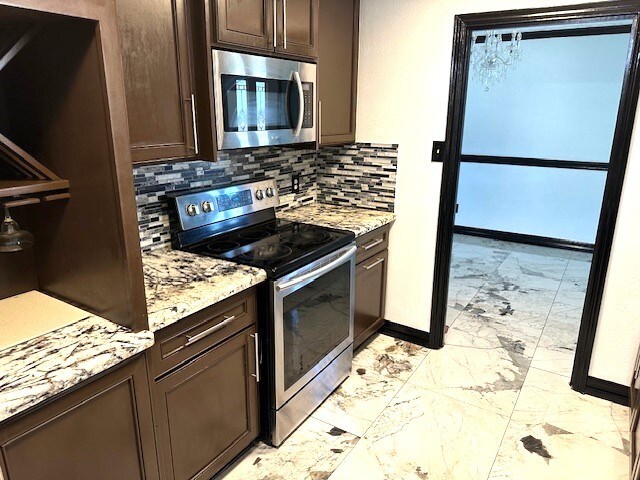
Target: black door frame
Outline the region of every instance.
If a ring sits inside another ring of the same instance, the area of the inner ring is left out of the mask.
[[[571,380],[572,389],[584,393],[588,391],[588,374],[602,300],[629,151],[639,91],[639,68],[640,38],[638,29],[640,17],[640,1],[623,1],[460,15],[455,17],[446,136],[443,155],[444,160],[437,235],[429,346],[436,349],[444,346],[447,298],[452,247],[456,197],[461,155],[461,148],[471,45],[471,30],[481,30],[583,22],[606,20],[627,19],[632,21],[630,48],[627,60],[605,189],[588,284]]]

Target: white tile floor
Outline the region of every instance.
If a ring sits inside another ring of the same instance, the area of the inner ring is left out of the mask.
[[[446,348],[432,351],[382,335],[377,335],[355,355],[352,375],[278,450],[258,443],[221,476],[226,480],[327,479],[335,480],[476,479],[524,480],[529,479],[626,479],[628,474],[628,409],[605,401],[576,393],[568,385],[590,258],[584,254],[457,236],[453,256]]]

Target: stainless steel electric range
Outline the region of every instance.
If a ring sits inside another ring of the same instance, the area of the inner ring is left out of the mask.
[[[259,349],[263,429],[268,442],[278,447],[348,375],[351,369],[353,335],[355,260],[355,234],[349,232],[302,223],[276,219],[275,209],[280,203],[275,179],[265,179],[213,189],[193,190],[171,194],[175,209],[173,236],[174,247],[190,252],[257,267],[267,271],[268,281],[262,293],[263,312],[259,327],[260,336]]]

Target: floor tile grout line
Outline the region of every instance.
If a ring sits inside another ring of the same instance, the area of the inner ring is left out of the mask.
[[[518,390],[518,392],[506,425],[504,431],[497,449],[492,463],[490,468],[488,472],[487,478],[491,477],[491,472],[492,472],[499,454],[501,447],[511,422],[518,402],[527,377],[529,373],[534,356],[545,326],[553,304],[558,293],[562,279],[566,271],[569,262],[568,258],[564,269],[563,274],[558,284],[554,300],[549,307],[549,311],[547,312],[547,316],[545,320],[545,324],[540,331],[540,335],[536,344],[536,346],[532,355],[521,385]],[[489,277],[495,273],[500,267],[502,265],[516,252],[514,248],[504,259],[492,272]],[[488,279],[480,288],[479,291],[488,283]],[[458,316],[456,320],[460,317]],[[468,302],[471,303],[471,300]],[[451,324],[455,323],[455,321]]]
[[[374,424],[383,414],[391,404],[401,390],[407,385],[408,381],[422,364],[426,359],[426,358],[431,352],[431,350],[427,350],[427,351],[422,359],[416,366],[411,373],[398,389],[380,412],[376,417],[368,426],[362,434],[355,443],[354,445],[344,458],[340,461],[328,478],[327,480],[331,480],[331,477],[353,452],[356,446],[363,440],[367,433]]]
[[[497,451],[488,474],[487,479],[490,478],[494,468],[507,432],[510,426],[524,387],[532,368],[533,360],[547,323],[553,306],[557,297],[562,281],[566,273],[570,259],[569,259],[566,264],[553,301],[549,307],[543,328],[541,330],[529,364],[522,383],[518,391],[518,393],[506,427],[501,440]]]
[[[567,262],[557,290],[553,300],[549,308],[542,330],[532,354],[531,361],[529,369],[533,363],[533,359],[535,358],[535,354],[538,349],[541,339],[544,334],[545,329],[549,320],[550,315],[556,302],[560,288],[560,286],[568,268],[568,262]],[[574,354],[575,356],[575,351]],[[528,370],[527,373],[528,375]]]

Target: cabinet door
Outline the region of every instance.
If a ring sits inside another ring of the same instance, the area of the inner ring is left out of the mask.
[[[139,357],[109,374],[59,398],[46,406],[0,429],[0,446],[6,469],[4,473],[7,480],[71,480],[154,479],[158,478],[148,379],[144,359]]]
[[[277,0],[276,22],[277,26],[277,37],[276,52],[313,60],[317,59],[318,53],[319,0]]]
[[[185,0],[116,0],[116,7],[120,44],[122,52],[132,157],[134,162],[195,156],[196,152],[194,129],[189,47]]]
[[[356,272],[355,301],[354,338],[354,348],[358,347],[378,329],[384,322],[387,262],[388,254],[386,250],[373,256],[357,265]]]
[[[323,0],[320,13],[318,71],[320,109],[320,144],[325,145],[355,142],[358,48],[359,0]]]
[[[253,50],[268,52],[274,51],[274,0],[211,0],[214,4],[212,11],[216,45],[227,46],[243,47]]]
[[[259,433],[258,389],[256,379],[255,328],[251,327],[211,350],[157,383],[155,399],[157,419],[158,445],[163,464],[162,477],[166,479],[182,480],[191,479],[209,479],[247,446]]]

